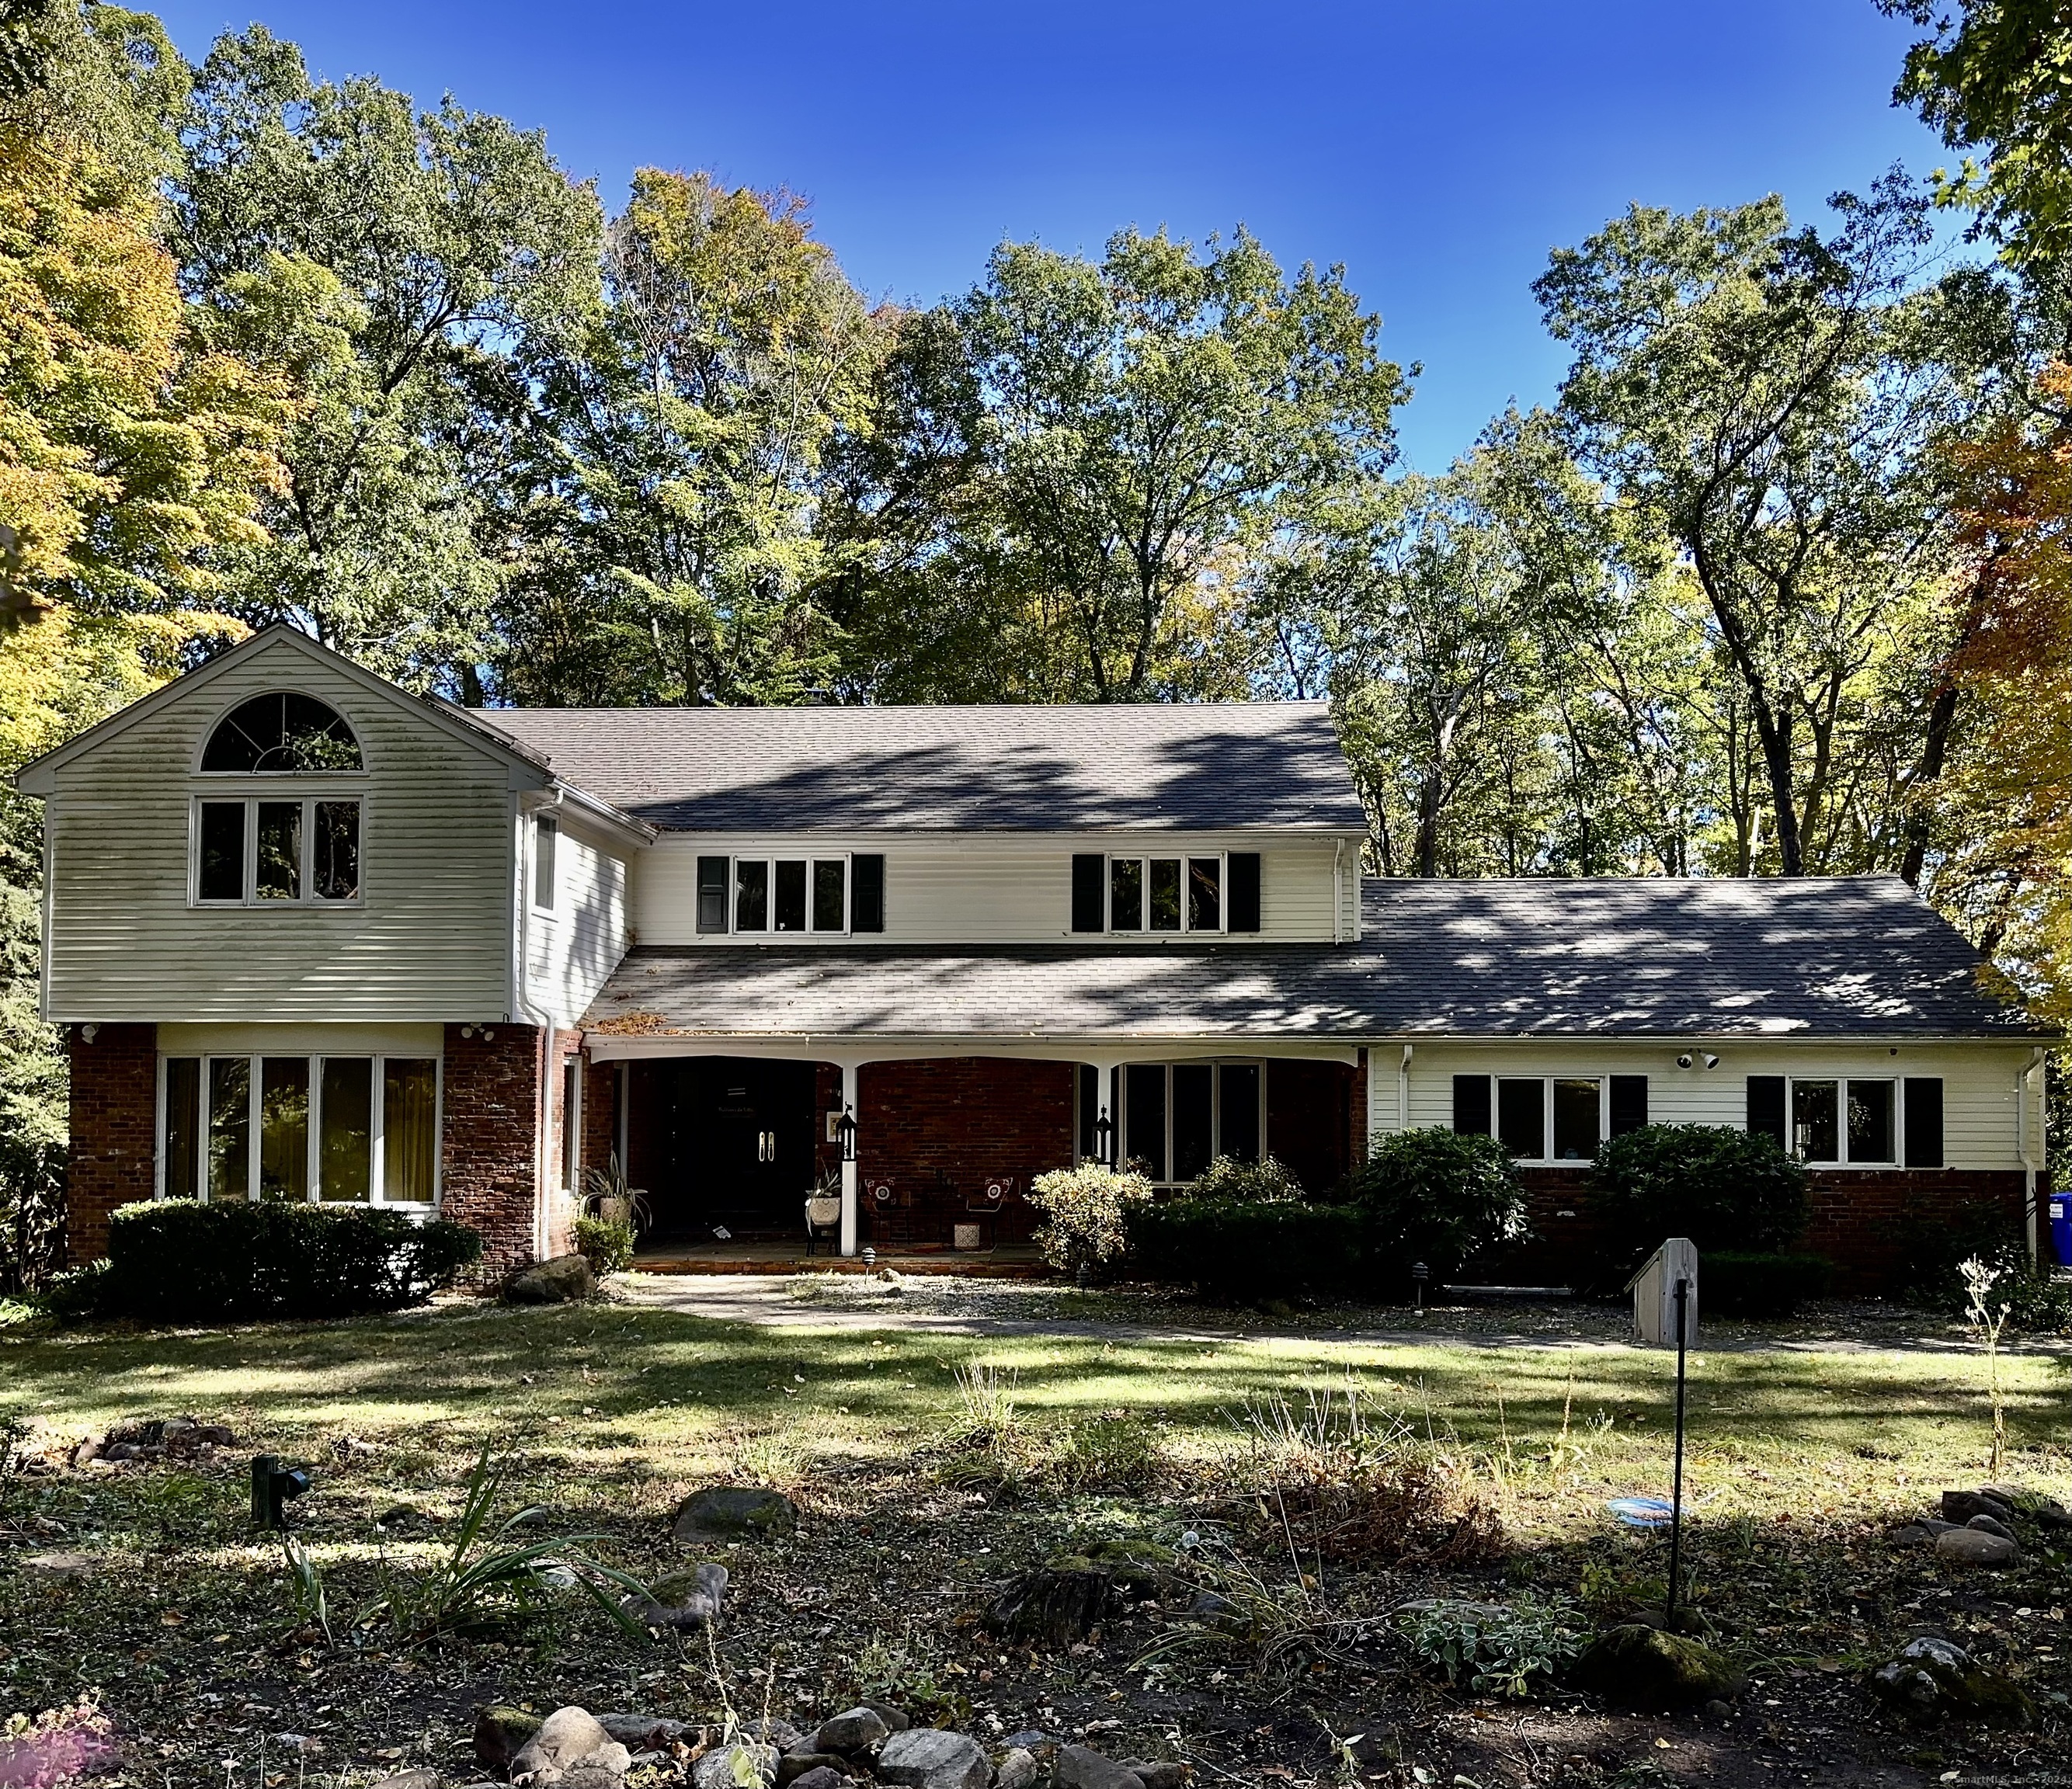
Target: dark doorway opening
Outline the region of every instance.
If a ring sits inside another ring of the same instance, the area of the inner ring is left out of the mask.
[[[796,1235],[803,1230],[803,1203],[816,1180],[816,1073],[812,1062],[724,1057],[696,1057],[634,1062],[630,1069],[627,1172],[630,1185],[646,1191],[653,1238],[709,1240],[717,1226],[742,1239]]]

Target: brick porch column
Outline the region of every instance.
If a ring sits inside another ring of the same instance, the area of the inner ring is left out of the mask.
[[[153,1198],[155,1191],[156,1102],[156,1027],[152,1024],[101,1024],[93,1028],[93,1042],[84,1041],[85,1027],[73,1027],[70,1040],[70,1131],[66,1251],[68,1266],[82,1266],[106,1254],[109,1216],[121,1204]]]
[[[499,1023],[486,1028],[447,1024],[444,1035],[442,1212],[443,1216],[475,1228],[484,1239],[481,1277],[491,1284],[532,1263],[544,1036],[536,1028]]]

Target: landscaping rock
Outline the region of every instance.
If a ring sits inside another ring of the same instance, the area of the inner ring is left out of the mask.
[[[1986,1515],[2004,1522],[2013,1513],[2011,1504],[1988,1493],[1946,1490],[1941,1496],[1941,1515],[1944,1520],[1963,1524],[1975,1516]]]
[[[788,1534],[796,1528],[797,1512],[791,1500],[778,1491],[754,1487],[709,1487],[693,1494],[680,1506],[672,1524],[672,1537],[677,1541],[755,1540]]]
[[[779,1758],[775,1780],[779,1789],[783,1789],[804,1778],[824,1771],[843,1778],[852,1767],[849,1760],[838,1754],[816,1751],[804,1746],[800,1750],[785,1752]]]
[[[738,1760],[746,1759],[759,1782],[767,1785],[775,1783],[780,1757],[775,1746],[750,1740],[739,1740],[716,1747],[700,1758],[693,1767],[693,1780],[697,1789],[739,1789],[742,1777],[738,1768]]]
[[[1967,1527],[1948,1530],[1938,1537],[1934,1549],[1938,1559],[1959,1565],[1997,1569],[2014,1564],[2020,1557],[2016,1542],[2004,1536]]]
[[[813,1737],[813,1749],[822,1753],[846,1753],[862,1750],[889,1738],[890,1729],[874,1709],[859,1707],[837,1714],[822,1723]]]
[[[534,1789],[611,1789],[630,1766],[631,1757],[627,1746],[615,1740],[588,1711],[570,1705],[552,1712],[510,1762],[510,1778],[514,1783]]]
[[[1129,1759],[1123,1762],[1123,1767],[1136,1776],[1145,1789],[1182,1789],[1191,1775],[1190,1767],[1178,1761],[1152,1761]]]
[[[1887,1537],[1889,1543],[1894,1545],[1931,1547],[1936,1538],[1936,1533],[1924,1524],[1914,1523],[1902,1525],[1890,1531]]]
[[[539,1305],[586,1301],[596,1295],[595,1277],[588,1262],[579,1254],[569,1254],[541,1262],[515,1275],[505,1286],[504,1295],[507,1302],[523,1305]]]
[[[2012,1530],[1999,1520],[1991,1516],[1981,1515],[1973,1516],[1964,1526],[1970,1530],[1997,1536],[2012,1541],[2016,1538]]]
[[[1089,1566],[1079,1569],[1038,1568],[1018,1574],[984,1609],[980,1619],[988,1631],[1001,1636],[1064,1643],[1083,1638],[1100,1619],[1108,1607],[1114,1579],[1108,1570]]]
[[[1977,1664],[1964,1649],[1940,1637],[1924,1636],[1910,1642],[1897,1657],[1878,1667],[1870,1676],[1870,1688],[1878,1697],[1915,1721],[1934,1721],[1946,1718],[2021,1725],[2031,1724],[2037,1713],[2033,1702],[2021,1687],[2000,1672]]]
[[[690,1570],[672,1573],[656,1581],[643,1596],[623,1598],[621,1606],[635,1622],[652,1628],[668,1627],[688,1632],[709,1627],[719,1615],[730,1578],[726,1565],[709,1561]]]
[[[541,1729],[541,1717],[508,1705],[488,1705],[478,1707],[473,1738],[473,1750],[477,1761],[484,1768],[499,1775],[505,1773],[517,1754]]]
[[[989,1789],[993,1769],[983,1750],[968,1737],[939,1730],[910,1727],[906,1731],[894,1733],[885,1742],[874,1763],[874,1773],[879,1780],[915,1789]]]
[[[1075,1745],[1061,1746],[1053,1767],[1053,1779],[1059,1789],[1144,1789],[1140,1779],[1125,1766],[1089,1748]]]
[[[442,1779],[436,1770],[423,1766],[394,1773],[379,1779],[372,1786],[372,1789],[442,1789]]]
[[[1963,1524],[1948,1521],[1938,1517],[1925,1518],[1920,1525],[1926,1528],[1932,1535],[1939,1535],[1963,1525]]]
[[[1654,1710],[1733,1697],[1741,1688],[1741,1674],[1731,1661],[1702,1643],[1635,1623],[1606,1629],[1581,1655],[1570,1671],[1571,1681],[1622,1705]]]
[[[1242,1631],[1249,1623],[1241,1608],[1234,1601],[1214,1591],[1202,1590],[1194,1598],[1187,1611],[1188,1617],[1205,1625],[1227,1631]]]
[[[21,1563],[24,1569],[55,1577],[83,1576],[94,1571],[99,1563],[92,1555],[74,1551],[56,1551],[27,1555],[22,1557]]]
[[[688,1743],[700,1730],[687,1723],[672,1718],[636,1713],[608,1713],[596,1716],[597,1721],[610,1737],[635,1753],[667,1750],[679,1743]]]
[[[844,1789],[852,1780],[832,1765],[822,1764],[790,1780],[800,1789]],[[780,1767],[779,1784],[785,1782]]]
[[[802,1746],[806,1737],[789,1721],[776,1716],[746,1723],[742,1730],[746,1738],[774,1746],[780,1752]]]
[[[1039,1766],[1033,1753],[1024,1746],[1011,1746],[1001,1754],[995,1767],[995,1789],[1030,1789],[1039,1775]]]

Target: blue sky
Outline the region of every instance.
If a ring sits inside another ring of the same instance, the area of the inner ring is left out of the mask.
[[[462,104],[545,129],[561,162],[617,203],[636,166],[704,168],[756,187],[783,183],[812,199],[819,232],[870,296],[924,303],[971,285],[1003,236],[1092,252],[1128,223],[1197,238],[1244,222],[1285,264],[1343,262],[1395,359],[1426,368],[1400,426],[1408,460],[1438,470],[1507,401],[1549,399],[1563,367],[1527,289],[1553,245],[1575,242],[1632,200],[1684,208],[1782,192],[1796,215],[1813,215],[1836,187],[1864,187],[1895,159],[1925,173],[1940,146],[1888,98],[1910,31],[1860,0],[1374,0],[1374,3],[1137,0],[793,0],[783,6],[442,0],[175,0],[157,8],[188,54],[253,16],[303,46],[318,74],[373,73],[428,101],[450,90]]]

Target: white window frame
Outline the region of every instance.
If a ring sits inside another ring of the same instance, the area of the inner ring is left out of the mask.
[[[804,852],[752,852],[730,855],[726,897],[727,933],[706,936],[730,935],[763,939],[849,937],[853,932],[854,888],[853,852],[823,851]],[[742,864],[762,864],[766,868],[766,903],[767,917],[774,921],[775,901],[775,868],[780,862],[802,862],[807,866],[806,925],[802,931],[779,931],[773,923],[761,929],[742,928],[738,923],[739,868]],[[818,927],[815,922],[814,868],[818,864],[841,862],[844,871],[842,924],[837,930]]]
[[[1785,1075],[1785,1118],[1788,1152],[1810,1168],[1899,1168],[1904,1166],[1905,1135],[1905,1076],[1894,1073],[1853,1077],[1838,1073],[1834,1074]],[[1852,1081],[1883,1081],[1892,1085],[1892,1155],[1885,1158],[1858,1159],[1849,1153],[1848,1089]],[[1801,1084],[1834,1084],[1837,1090],[1837,1144],[1840,1153],[1836,1158],[1798,1156],[1794,1117],[1796,1089]]]
[[[1252,1067],[1258,1069],[1257,1114],[1258,1161],[1268,1155],[1267,1130],[1268,1058],[1235,1057],[1230,1057],[1165,1059],[1124,1063],[1100,1073],[1115,1074],[1115,1110],[1110,1114],[1117,1161],[1127,1163],[1128,1070],[1153,1066],[1165,1070],[1164,1159],[1169,1177],[1150,1183],[1158,1188],[1184,1187],[1191,1182],[1170,1178],[1174,1163],[1174,1109],[1172,1072],[1177,1067],[1208,1066],[1215,1071],[1211,1099],[1211,1162],[1223,1155],[1221,1130],[1223,1112],[1221,1071],[1227,1067]],[[1075,1073],[1075,1104],[1074,1131],[1075,1164],[1087,1159],[1079,1155],[1078,1144],[1082,1130],[1078,1104],[1079,1081]]]
[[[1104,860],[1103,908],[1104,929],[1110,936],[1159,939],[1193,935],[1221,936],[1227,933],[1229,894],[1228,852],[1222,851],[1147,851],[1108,853]],[[1182,866],[1180,926],[1177,930],[1153,929],[1145,922],[1134,928],[1116,926],[1113,922],[1113,866],[1119,862],[1135,862],[1141,866],[1140,921],[1148,921],[1150,897],[1149,864],[1153,860],[1177,857]],[[1197,928],[1190,924],[1189,867],[1193,860],[1212,860],[1218,862],[1218,923],[1214,928]]]
[[[433,1212],[443,1202],[443,1052],[366,1052],[342,1050],[322,1052],[227,1051],[190,1055],[184,1052],[161,1052],[158,1059],[154,1161],[154,1196],[158,1199],[190,1198],[208,1204],[208,1117],[211,1064],[216,1060],[245,1060],[248,1065],[247,1203],[261,1202],[262,1061],[300,1058],[306,1063],[308,1094],[306,1202],[345,1208],[368,1204],[406,1212]],[[326,1200],[320,1195],[322,1065],[327,1057],[372,1062],[368,1197],[364,1200]],[[434,1147],[433,1197],[429,1202],[388,1200],[385,1196],[385,1062],[392,1058],[401,1061],[432,1061],[434,1066]],[[168,1061],[175,1057],[199,1061],[195,1186],[181,1192],[166,1187]]]
[[[1538,1076],[1492,1073],[1490,1077],[1490,1135],[1501,1143],[1500,1084],[1504,1081],[1540,1081],[1542,1089],[1540,1152],[1536,1155],[1510,1158],[1521,1166],[1582,1168],[1594,1166],[1596,1156],[1571,1158],[1554,1155],[1554,1106],[1552,1087],[1556,1081],[1595,1080],[1598,1091],[1597,1143],[1601,1146],[1610,1136],[1611,1071],[1580,1070]]]
[[[534,815],[530,835],[531,849],[527,865],[528,897],[534,913],[549,916],[557,911],[561,880],[561,845],[563,835],[557,818],[550,813]],[[547,876],[547,900],[540,900],[541,840],[544,835],[553,839]]]
[[[366,877],[366,795],[361,789],[334,792],[198,793],[191,798],[187,901],[190,907],[206,910],[352,910],[363,905]],[[257,848],[257,806],[261,804],[279,805],[293,802],[302,804],[301,856],[298,868],[299,894],[292,899],[260,898],[256,889]],[[343,898],[322,897],[314,892],[315,806],[348,802],[358,808],[358,877],[354,895]],[[234,803],[245,806],[240,876],[241,895],[236,899],[203,898],[201,892],[203,807]]]

